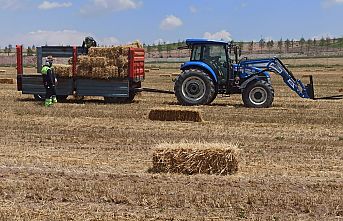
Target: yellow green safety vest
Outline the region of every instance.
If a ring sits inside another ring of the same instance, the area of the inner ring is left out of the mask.
[[[41,71],[42,76],[43,75],[47,75],[48,71],[52,69],[51,68],[47,66],[43,66],[42,70]]]

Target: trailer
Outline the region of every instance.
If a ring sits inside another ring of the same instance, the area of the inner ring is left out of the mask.
[[[98,79],[88,79],[77,77],[77,57],[83,53],[83,47],[61,46],[43,46],[37,48],[37,73],[30,74],[24,73],[23,62],[23,45],[16,45],[17,61],[17,90],[22,92],[22,94],[32,94],[36,100],[41,100],[45,99],[45,89],[43,85],[41,73],[42,65],[42,61],[44,57],[51,56],[55,58],[72,58],[72,77],[68,78],[57,76],[58,83],[56,86],[57,98],[61,101],[66,100],[70,95],[81,96],[99,96],[104,97],[105,102],[129,102],[133,101],[137,92],[142,91],[142,83],[145,79],[145,53],[143,48],[129,48],[129,66],[127,76],[126,78]]]

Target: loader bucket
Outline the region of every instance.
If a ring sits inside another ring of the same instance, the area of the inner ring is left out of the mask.
[[[315,98],[314,88],[313,77],[312,75],[308,76],[310,77],[310,83],[305,86],[306,90],[307,93],[310,99],[317,100],[341,100],[343,99],[343,95],[335,95],[331,96],[319,97]]]

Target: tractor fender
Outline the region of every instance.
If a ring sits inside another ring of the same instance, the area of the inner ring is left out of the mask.
[[[259,76],[256,75],[248,79],[241,84],[240,89],[245,89],[249,83],[259,79]]]
[[[259,74],[261,75],[254,75],[246,80],[241,84],[240,89],[245,89],[249,83],[250,83],[257,80],[266,79],[267,82],[270,83],[271,83],[270,80],[270,75],[268,73],[264,72],[264,73]]]
[[[215,73],[211,67],[205,63],[203,62],[194,61],[190,61],[183,64],[180,69],[183,71],[192,68],[199,68],[206,71],[210,76],[210,77],[214,79],[215,83],[219,82],[218,81],[218,79]]]

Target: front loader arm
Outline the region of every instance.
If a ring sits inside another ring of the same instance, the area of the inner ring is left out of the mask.
[[[306,86],[303,84],[301,80],[295,78],[293,74],[282,62],[279,58],[273,57],[275,58],[268,59],[250,60],[242,61],[239,65],[239,66],[244,68],[246,66],[252,66],[263,69],[263,72],[268,71],[273,72],[281,76],[286,85],[299,95],[300,97],[305,98],[314,99],[313,79],[311,75],[310,78],[310,82],[311,83]]]

